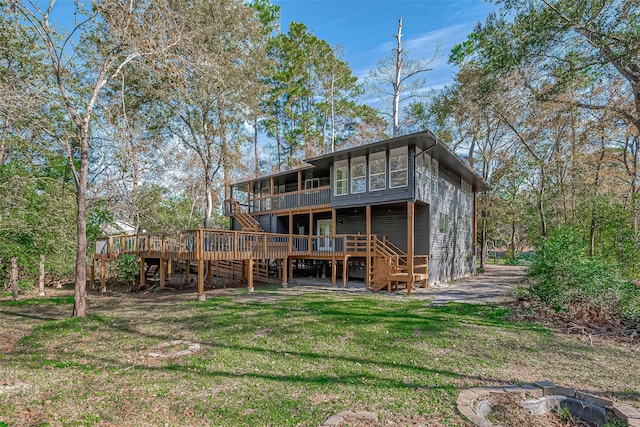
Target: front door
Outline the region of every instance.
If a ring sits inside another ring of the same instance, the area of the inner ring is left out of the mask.
[[[328,237],[332,235],[332,219],[326,219],[324,220],[317,220],[317,235],[320,236],[326,236],[326,237],[318,239],[318,249],[320,250],[329,251],[333,250],[332,240]]]

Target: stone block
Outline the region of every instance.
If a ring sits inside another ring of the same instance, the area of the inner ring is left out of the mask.
[[[542,397],[544,394],[544,390],[538,387],[528,384],[525,385],[521,387],[526,390],[526,394],[530,396],[535,398]]]
[[[365,420],[376,421],[378,420],[377,413],[373,412],[365,411],[355,411],[355,416],[359,419]]]
[[[640,419],[632,418],[634,419],[628,419],[627,422],[628,427],[640,427]]]
[[[593,404],[599,406],[610,409],[613,408],[614,403],[610,400],[586,393],[581,392],[577,391],[575,396],[576,398]]]
[[[561,395],[567,397],[576,397],[576,392],[574,389],[561,386],[556,386],[556,394]]]
[[[538,381],[533,383],[536,386],[542,389],[545,395],[552,395],[556,393],[556,385],[553,383],[549,381]]]
[[[616,416],[628,422],[629,419],[640,419],[640,413],[634,408],[627,405],[615,404],[613,410]]]
[[[482,398],[490,395],[491,391],[486,387],[474,387],[467,390],[473,392],[477,397],[478,398]]]
[[[503,387],[503,390],[508,393],[514,393],[523,396],[528,392],[528,390],[521,386],[517,385],[510,385]]]

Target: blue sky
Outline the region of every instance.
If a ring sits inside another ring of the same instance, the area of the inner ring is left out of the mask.
[[[338,45],[342,47],[344,59],[349,63],[355,75],[359,78],[365,77],[371,69],[375,68],[379,59],[387,56],[395,45],[395,36],[399,18],[403,18],[403,42],[411,57],[418,59],[427,59],[433,56],[437,46],[440,45],[439,59],[432,63],[433,71],[426,73],[427,85],[437,90],[451,81],[455,71],[447,62],[450,50],[456,44],[465,40],[477,22],[483,21],[490,12],[495,9],[494,5],[478,0],[277,0],[271,1],[281,7],[282,31],[287,32],[290,21],[303,22],[318,37],[325,40],[332,46]]]

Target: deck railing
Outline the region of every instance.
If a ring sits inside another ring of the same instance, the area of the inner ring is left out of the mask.
[[[303,207],[321,207],[328,206],[330,202],[330,196],[331,186],[323,186],[319,187],[292,192],[270,195],[252,199],[247,203],[239,203],[239,206],[247,213],[252,213],[273,211],[292,210]],[[228,216],[234,216],[234,206],[231,200],[225,200],[225,214]]]
[[[162,235],[126,235],[114,236],[98,239],[95,250],[98,255],[115,258],[122,254],[133,254],[148,258],[160,258],[184,260],[221,260],[258,259],[283,259],[289,256],[324,257],[365,256],[368,248],[374,250],[375,236],[345,234],[341,235],[294,235],[258,232],[249,232],[226,230],[197,229]]]

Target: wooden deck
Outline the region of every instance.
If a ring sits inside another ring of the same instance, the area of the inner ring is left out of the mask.
[[[253,291],[253,270],[261,260],[280,260],[280,274],[283,285],[292,276],[292,259],[332,260],[332,282],[336,283],[336,261],[343,261],[343,287],[346,283],[347,262],[350,257],[361,257],[369,260],[370,271],[366,278],[367,287],[375,291],[386,288],[390,291],[393,283],[406,282],[409,290],[415,281],[422,281],[426,286],[428,257],[420,255],[409,264],[406,255],[391,243],[380,239],[375,235],[355,235],[349,234],[325,236],[281,234],[251,231],[240,231],[205,229],[195,229],[169,234],[116,235],[98,239],[91,274],[92,286],[95,282],[95,261],[101,261],[100,275],[103,290],[105,286],[105,263],[114,260],[122,254],[128,254],[140,257],[142,270],[146,259],[160,260],[160,282],[164,285],[167,261],[184,261],[189,265],[195,263],[198,267],[198,293],[203,296],[205,270],[209,280],[213,263],[220,262],[242,262],[242,269],[246,274],[249,290]],[[145,278],[141,273],[141,285]]]

